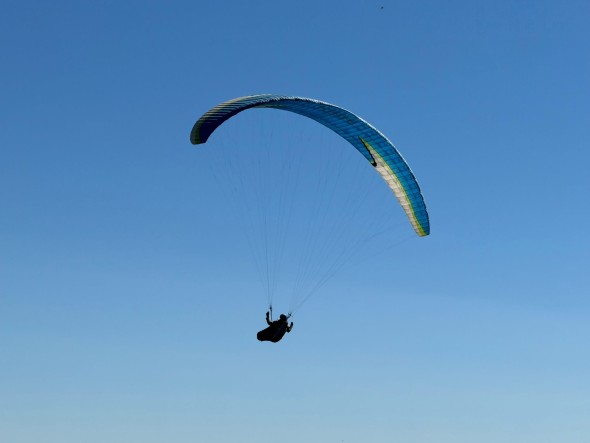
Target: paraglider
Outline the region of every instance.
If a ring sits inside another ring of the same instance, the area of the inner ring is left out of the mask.
[[[281,340],[286,333],[290,333],[293,327],[293,321],[288,325],[288,317],[284,314],[280,314],[279,320],[273,321],[270,318],[270,313],[268,310],[266,313],[266,321],[269,326],[263,330],[257,333],[257,339],[260,341],[269,341],[275,343]]]
[[[269,94],[261,94],[236,98],[215,106],[200,117],[193,127],[190,136],[191,143],[196,145],[205,143],[217,128],[236,115],[248,109],[262,108],[288,111],[312,119],[336,133],[354,147],[372,166],[386,183],[397,199],[416,234],[421,237],[428,236],[430,232],[429,217],[419,184],[409,166],[395,147],[381,132],[360,117],[345,109],[319,100],[301,97]],[[300,300],[297,304],[293,303],[287,314],[281,315],[279,320],[271,321],[268,311],[266,319],[268,327],[257,334],[258,340],[263,341],[279,342],[291,329],[294,323],[288,324],[288,320],[297,309],[330,278],[344,261],[339,259],[348,255],[341,254],[326,266],[326,270],[317,273],[316,279],[306,291],[293,290],[295,295],[301,295]],[[268,234],[267,223],[270,217],[265,217],[260,225],[265,231],[263,247],[266,266],[261,267],[266,275],[267,291],[269,295],[269,306],[272,313],[273,278],[269,275],[279,266],[269,266],[269,241]],[[266,170],[279,169],[277,163],[269,163]],[[230,181],[235,172],[239,172],[240,166],[228,176]],[[243,189],[245,183],[241,182],[235,189]],[[369,236],[378,234],[372,233],[367,229]],[[303,269],[310,269],[306,264]]]

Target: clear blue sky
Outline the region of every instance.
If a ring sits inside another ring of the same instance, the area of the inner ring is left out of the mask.
[[[590,94],[590,4],[585,1],[251,1],[104,1],[100,2],[3,0],[0,13],[0,441],[8,443],[296,442],[579,443],[590,436],[590,274],[589,194]],[[188,135],[195,120],[211,106],[233,97],[264,92],[315,97],[353,110],[383,131],[398,146],[420,180],[431,216],[432,236],[405,242],[395,253],[369,258],[339,274],[297,314],[295,330],[278,345],[257,342],[253,334],[264,325],[265,304],[236,224],[228,222],[207,168],[211,157],[189,144]]]

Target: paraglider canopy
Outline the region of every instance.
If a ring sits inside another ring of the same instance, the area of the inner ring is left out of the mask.
[[[190,139],[193,144],[204,144],[209,137],[221,124],[242,111],[253,108],[273,108],[293,112],[315,120],[338,134],[355,147],[373,166],[386,182],[397,198],[416,233],[420,236],[427,236],[430,232],[428,212],[416,178],[405,161],[392,143],[378,130],[360,117],[340,107],[314,99],[299,97],[268,94],[263,94],[237,98],[220,104],[205,113],[195,124],[191,132]]]

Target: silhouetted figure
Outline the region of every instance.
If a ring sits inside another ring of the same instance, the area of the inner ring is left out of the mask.
[[[267,310],[266,317],[266,321],[269,326],[265,329],[257,333],[257,339],[260,341],[270,341],[275,343],[281,340],[285,334],[290,332],[294,326],[292,321],[289,326],[288,321],[287,323],[288,318],[285,314],[281,314],[279,320],[271,321],[269,317],[271,315]]]

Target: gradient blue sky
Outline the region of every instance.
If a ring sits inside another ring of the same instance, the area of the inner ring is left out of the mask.
[[[585,1],[255,1],[103,1],[99,2],[3,0],[0,15],[0,441],[8,443],[299,442],[580,443],[590,436],[590,274],[588,146],[590,142],[590,4]],[[351,109],[374,124],[394,141],[419,177],[431,215],[432,236],[403,244],[398,254],[380,256],[338,276],[297,315],[295,331],[278,346],[258,343],[253,335],[263,324],[264,304],[234,224],[227,223],[204,158],[187,140],[194,121],[211,106],[233,97],[265,92],[315,97]]]

